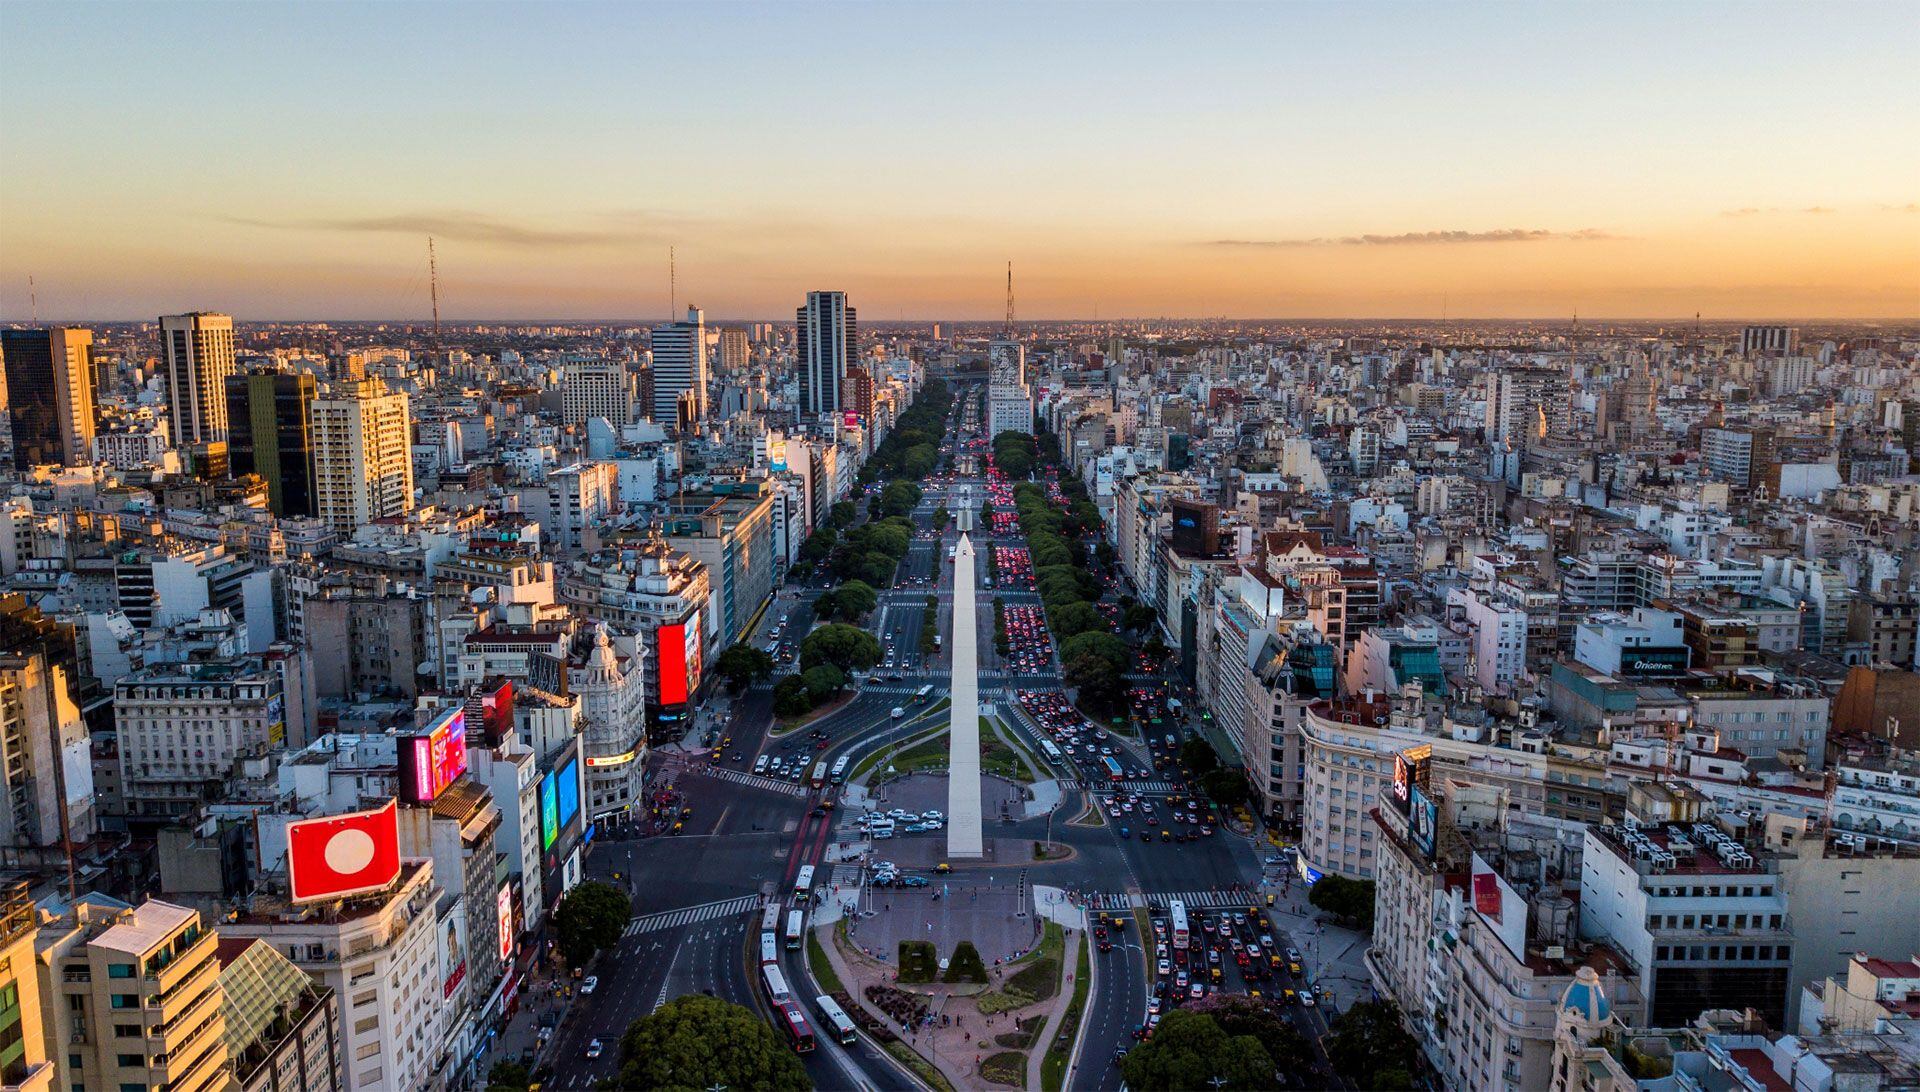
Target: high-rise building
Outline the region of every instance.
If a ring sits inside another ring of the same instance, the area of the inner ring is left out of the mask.
[[[750,356],[750,348],[747,333],[744,329],[730,328],[721,331],[719,341],[719,362],[721,371],[730,375],[737,375],[748,367]]]
[[[44,1008],[49,1042],[58,1044],[59,1087],[98,1089],[164,1088],[184,1092],[226,1090],[232,1078],[223,1015],[216,933],[193,909],[153,899],[138,906],[84,900],[71,904],[64,914],[43,923],[36,943],[42,996],[61,1000]]]
[[[677,423],[681,418],[683,394],[692,392],[691,416],[694,421],[704,420],[707,386],[709,376],[703,311],[696,307],[689,307],[686,320],[674,322],[655,328],[652,334],[652,369],[653,381],[652,420],[663,425]]]
[[[1517,447],[1524,447],[1529,439],[1543,436],[1548,426],[1566,414],[1567,376],[1552,369],[1529,367],[1509,367],[1490,373],[1486,405],[1485,426],[1488,440],[1495,443],[1511,443]]]
[[[185,448],[226,442],[229,432],[224,379],[236,371],[233,320],[227,315],[197,312],[160,318],[161,342],[174,444]]]
[[[857,311],[847,303],[846,293],[837,291],[808,292],[806,304],[796,310],[797,334],[797,364],[800,382],[800,408],[803,414],[814,415],[834,412],[842,408],[843,386],[857,347]]]
[[[1768,353],[1779,354],[1791,354],[1798,348],[1799,328],[1781,325],[1750,325],[1743,328],[1741,346],[1742,355],[1749,358]]]
[[[414,507],[408,395],[390,389],[377,379],[336,385],[311,403],[311,434],[313,446],[317,517],[344,535],[367,523],[409,512]]]
[[[4,360],[5,403],[10,412],[15,468],[23,470],[39,464],[79,465],[91,462],[95,422],[93,387],[92,333],[85,329],[53,328],[0,331],[0,360]]]
[[[46,1029],[48,995],[42,992],[34,942],[38,933],[38,915],[28,881],[16,881],[0,892],[0,998],[8,1002],[0,1008],[0,1043],[8,1044],[0,1053],[0,1079],[6,1089],[24,1092],[51,1092],[57,1068],[48,1056],[47,1047],[51,1040]]]
[[[227,377],[225,382],[229,436],[229,471],[234,475],[257,474],[268,483],[270,509],[278,516],[310,516],[314,514],[314,476],[310,410],[318,389],[313,375],[259,371]]]
[[[623,364],[611,360],[571,361],[562,367],[560,380],[563,420],[567,425],[580,425],[592,418],[603,418],[618,428],[632,421],[633,383]]]

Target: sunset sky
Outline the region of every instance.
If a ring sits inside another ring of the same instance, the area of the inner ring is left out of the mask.
[[[0,320],[26,320],[31,274],[42,320],[107,320],[205,308],[249,318],[418,318],[428,313],[425,237],[437,237],[444,317],[663,319],[667,312],[667,247],[677,247],[680,295],[718,318],[787,317],[808,289],[847,289],[865,319],[991,317],[1001,313],[1005,261],[1015,262],[1021,316],[1454,317],[1912,317],[1920,313],[1920,5],[1894,4],[845,4],[60,4],[0,3],[8,61],[0,112]]]

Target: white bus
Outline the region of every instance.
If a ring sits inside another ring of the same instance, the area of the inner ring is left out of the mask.
[[[841,784],[845,782],[850,759],[848,755],[842,755],[835,762],[831,770],[830,777],[831,782],[835,784]]]
[[[795,908],[788,913],[785,931],[785,947],[789,950],[797,950],[800,946],[803,933],[804,921],[804,911]]]
[[[856,1027],[842,1008],[829,995],[821,995],[815,999],[815,1003],[830,1034],[842,1044],[853,1044],[856,1039]]]
[[[1170,930],[1173,946],[1177,949],[1186,949],[1190,941],[1189,925],[1186,910],[1182,901],[1174,899],[1169,906]]]
[[[760,961],[761,965],[775,964],[778,960],[778,941],[775,933],[770,931],[761,933],[761,954]]]
[[[828,764],[823,760],[818,762],[813,766],[810,779],[811,788],[820,789],[826,785],[828,770]]]
[[[1041,739],[1039,744],[1043,754],[1048,760],[1057,764],[1063,762],[1064,758],[1058,746],[1051,740]]]
[[[792,999],[782,972],[776,964],[765,964],[761,969],[764,987],[771,1001],[777,1005]]]
[[[916,703],[923,703],[928,701],[933,691],[932,684],[924,685],[917,691],[913,700]]]
[[[809,901],[814,884],[815,866],[811,865],[804,865],[800,869],[796,877],[793,895],[793,901],[797,904],[804,904]]]
[[[779,927],[780,906],[777,900],[771,900],[763,907],[762,925],[761,932],[771,934],[777,931]]]

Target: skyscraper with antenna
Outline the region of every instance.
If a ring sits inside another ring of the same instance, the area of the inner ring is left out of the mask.
[[[1008,260],[1006,268],[1006,295],[1004,329],[1005,336],[1009,338],[1013,337],[1016,318],[1013,279],[1012,262]]]

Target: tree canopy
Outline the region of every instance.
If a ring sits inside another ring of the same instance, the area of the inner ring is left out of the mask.
[[[620,1042],[621,1065],[616,1082],[618,1088],[643,1088],[660,1092],[698,1092],[715,1087],[773,1092],[805,1092],[813,1086],[800,1061],[768,1023],[747,1008],[713,997],[691,994],[678,997],[629,1025]]]
[[[1243,994],[1213,993],[1191,1007],[1193,1012],[1211,1016],[1228,1036],[1250,1035],[1259,1040],[1277,1070],[1297,1072],[1311,1069],[1316,1065],[1311,1041],[1279,1016],[1270,1005]]]
[[[1152,1038],[1132,1048],[1119,1065],[1129,1087],[1147,1092],[1194,1092],[1200,1090],[1270,1089],[1275,1086],[1275,1066],[1261,1040],[1252,1034],[1230,1035],[1213,1016],[1177,1008],[1162,1019]]]
[[[1087,632],[1103,632],[1108,629],[1106,621],[1092,604],[1083,600],[1066,604],[1051,612],[1049,619],[1056,638],[1062,640]]]
[[[831,596],[831,612],[816,612],[821,617],[837,616],[852,621],[856,621],[868,614],[878,605],[877,593],[873,587],[864,581],[855,580],[844,583],[829,593],[823,593],[820,600],[826,600]]]
[[[1324,1041],[1329,1059],[1337,1071],[1362,1089],[1407,1089],[1413,1086],[1411,1076],[1417,1066],[1418,1044],[1404,1028],[1398,1006],[1389,1001],[1362,1001],[1355,1004],[1333,1021],[1331,1031]]]
[[[770,678],[775,666],[774,658],[763,650],[754,648],[746,643],[735,643],[722,652],[715,662],[715,669],[726,681],[729,689],[736,694],[743,691],[752,683]]]
[[[813,708],[813,701],[805,679],[799,674],[791,674],[781,678],[773,688],[772,702],[773,712],[781,716],[791,717],[804,715]]]
[[[1208,772],[1200,777],[1200,786],[1210,799],[1224,807],[1234,807],[1244,803],[1249,799],[1250,793],[1244,774],[1240,769],[1223,767]]]
[[[803,671],[802,676],[812,705],[817,706],[833,696],[845,687],[847,680],[845,673],[831,664],[820,664]]]
[[[560,953],[570,967],[583,967],[599,951],[616,945],[631,916],[631,904],[627,894],[608,884],[597,881],[584,881],[568,892],[555,912],[554,921]]]
[[[1370,932],[1374,921],[1376,886],[1372,880],[1351,880],[1341,876],[1328,874],[1309,889],[1309,904],[1363,930]]]
[[[1180,746],[1179,755],[1181,763],[1197,775],[1203,775],[1219,767],[1219,760],[1212,746],[1202,738],[1195,737],[1186,741]]]
[[[803,670],[822,664],[831,664],[846,672],[868,669],[883,657],[879,641],[871,634],[851,625],[833,623],[818,628],[803,639],[800,648],[800,665]]]
[[[1094,652],[1083,652],[1064,663],[1063,678],[1067,685],[1076,689],[1079,702],[1083,707],[1100,714],[1112,714],[1123,705],[1125,688],[1124,678],[1106,658]]]

